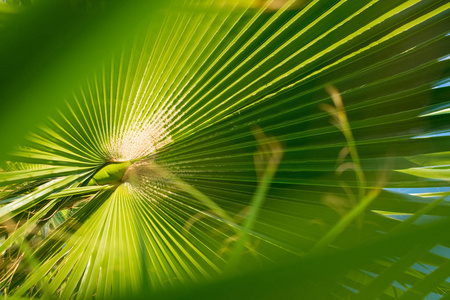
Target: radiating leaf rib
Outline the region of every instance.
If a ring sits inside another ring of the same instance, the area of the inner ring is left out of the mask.
[[[22,225],[19,229],[15,230],[0,246],[0,253],[4,253],[4,251],[10,247],[13,243],[18,242],[18,238],[24,238],[23,235],[28,233],[35,227],[37,222],[48,212],[55,206],[56,202],[55,200],[48,202],[44,207],[37,212],[30,218],[28,219],[26,223]],[[19,240],[19,244],[23,242]]]
[[[445,264],[437,269],[420,281],[405,293],[400,299],[422,299],[431,292],[436,285],[438,283],[445,280],[450,272],[450,261],[447,261]]]
[[[422,245],[418,245],[411,251],[401,258],[392,266],[372,280],[365,288],[361,289],[355,298],[356,300],[363,299],[367,299],[367,297],[379,297],[390,284],[395,280],[406,270],[411,267],[411,265],[415,263],[420,255],[423,255],[423,251],[429,250],[430,246],[425,247]]]
[[[45,200],[50,195],[56,192],[60,191],[66,187],[69,186],[86,178],[89,173],[79,173],[81,174],[71,175],[60,179],[56,179],[48,183],[46,186],[39,188],[35,191],[27,195],[21,197],[13,202],[1,207],[0,210],[0,222],[3,222],[32,207],[38,203]]]
[[[421,168],[412,168],[404,170],[399,170],[397,171],[412,175],[433,179],[450,181],[450,168],[446,167],[435,167],[437,168],[429,167],[423,167]]]
[[[111,188],[111,186],[105,185],[101,186],[83,186],[77,187],[67,188],[60,192],[57,192],[53,194],[48,197],[49,199],[53,199],[72,196],[76,196],[85,194],[89,194]]]
[[[46,258],[41,265],[38,272],[31,274],[27,279],[26,283],[21,286],[16,292],[17,294],[22,295],[46,274],[47,274],[58,261],[69,253],[69,254],[74,252],[81,247],[86,246],[86,240],[90,240],[91,235],[87,233],[96,234],[90,230],[96,226],[91,228],[86,226],[78,228],[77,235],[72,238],[69,238],[67,230],[72,226],[80,226],[79,221],[80,221],[79,217],[91,210],[100,204],[107,198],[110,193],[101,193],[94,198],[93,199],[94,201],[83,207],[83,209],[77,212],[72,219],[68,219],[65,223],[52,233],[46,241],[46,243],[41,244],[35,253],[39,257],[38,251],[42,251]],[[49,289],[53,290],[57,289],[60,283],[67,278],[67,273],[64,273],[65,270],[70,271],[78,259],[75,255],[74,261],[72,263],[61,265],[66,268],[61,272],[61,266],[56,270],[57,274],[63,274],[61,275],[57,275],[51,283]],[[98,214],[108,212],[107,206],[103,206]],[[56,248],[51,244],[52,240],[59,242]],[[101,222],[101,218],[94,219],[94,222]],[[79,241],[85,241],[82,243],[76,243]],[[84,239],[82,235],[86,235]],[[69,250],[73,248],[73,252]]]
[[[70,167],[49,167],[51,166],[41,169],[27,170],[7,172],[0,173],[0,186],[11,184],[21,183],[26,182],[30,182],[34,180],[44,180],[53,178],[72,174],[82,172],[89,170],[88,168]]]

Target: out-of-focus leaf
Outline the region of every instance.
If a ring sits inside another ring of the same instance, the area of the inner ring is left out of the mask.
[[[34,7],[18,15],[5,25],[0,34],[2,45],[0,49],[0,100],[0,128],[9,128],[1,133],[1,159],[5,157],[15,144],[22,140],[37,122],[42,122],[50,109],[67,96],[69,90],[74,88],[74,83],[80,82],[86,74],[121,46],[124,41],[137,30],[140,20],[147,18],[158,18],[158,12],[164,4],[153,1],[134,1],[125,5],[120,1],[109,1],[106,10],[94,17],[72,9],[69,2],[51,1],[38,1]],[[64,76],[59,75],[64,72]]]

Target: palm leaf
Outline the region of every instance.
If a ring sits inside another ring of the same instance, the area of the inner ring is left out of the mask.
[[[220,3],[196,1],[163,5],[134,3],[127,5],[113,1],[94,19],[63,5],[38,7],[17,16],[3,32],[6,45],[0,52],[2,64],[0,97],[28,105],[1,102],[2,158],[46,167],[0,173],[0,185],[6,185],[4,205],[0,209],[0,221],[18,228],[4,233],[1,247],[5,257],[23,253],[16,272],[8,273],[2,288],[15,296],[77,298],[123,298],[148,292],[170,296],[161,290],[220,278],[223,269],[233,276],[263,268],[262,273],[251,273],[255,281],[266,282],[269,270],[279,263],[295,262],[294,266],[279,267],[276,294],[285,287],[326,277],[327,283],[314,285],[309,291],[293,288],[294,295],[314,295],[318,298],[352,297],[356,289],[361,297],[408,297],[447,292],[448,260],[433,253],[435,246],[448,247],[449,240],[435,234],[448,223],[423,228],[416,221],[431,217],[448,218],[449,206],[443,195],[437,200],[415,195],[401,195],[385,188],[447,187],[448,143],[446,113],[448,88],[442,83],[448,63],[446,25],[450,5],[442,1],[371,1],[286,1],[278,7],[277,1],[256,2],[234,1]],[[33,55],[19,59],[24,52],[17,47],[18,39],[37,46]],[[391,236],[405,243],[420,239],[419,245],[410,251]],[[437,269],[429,274],[418,271],[417,262]],[[222,283],[252,282],[248,274]],[[71,216],[62,221],[54,214],[72,208]],[[356,250],[368,250],[367,241],[374,239],[373,250],[358,257]],[[216,287],[194,288],[200,298]],[[325,267],[334,258],[348,263]],[[397,215],[413,215],[403,223]],[[44,62],[50,64],[44,71],[39,68]],[[52,231],[38,236],[46,228]],[[250,292],[259,286],[250,284]],[[232,293],[243,292],[238,286]],[[32,128],[38,120],[42,125]]]

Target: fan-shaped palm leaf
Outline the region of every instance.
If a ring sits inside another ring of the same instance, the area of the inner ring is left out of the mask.
[[[319,298],[355,296],[361,298],[423,297],[433,291],[443,295],[448,289],[448,259],[435,249],[448,249],[448,237],[434,234],[449,222],[423,229],[416,222],[430,217],[447,218],[450,210],[445,193],[427,190],[419,195],[394,193],[391,188],[448,187],[448,131],[445,71],[448,66],[448,14],[450,7],[445,1],[273,1],[188,2],[163,5],[133,3],[127,7],[119,24],[113,24],[122,4],[112,2],[98,18],[77,20],[79,14],[70,9],[60,11],[64,19],[51,17],[41,28],[76,24],[66,48],[64,30],[39,42],[63,53],[50,60],[44,49],[37,49],[33,59],[26,58],[33,76],[43,60],[51,65],[35,83],[26,82],[27,89],[16,91],[20,80],[29,78],[25,71],[13,72],[0,95],[32,104],[23,109],[24,124],[5,133],[3,143],[21,142],[21,148],[10,149],[9,159],[23,163],[12,170],[9,164],[0,175],[0,186],[4,186],[0,219],[3,224],[3,291],[16,296],[75,298],[126,298],[149,290],[156,291],[262,268],[270,268],[278,263],[296,261],[317,278],[312,262],[327,272],[325,284],[317,283],[311,294]],[[34,31],[23,26],[60,9],[48,8],[29,12],[31,21],[16,19],[25,37]],[[324,267],[333,258],[348,262],[358,248],[368,252],[341,268]],[[18,109],[13,105],[2,103],[2,130]],[[371,251],[363,244],[374,239],[373,249],[383,249],[388,242],[398,246],[396,251]],[[39,119],[44,121],[23,140],[19,135],[29,129],[28,123]],[[413,237],[421,238],[413,248],[400,247],[394,241],[412,242]],[[68,75],[54,91],[50,89],[62,72]],[[294,278],[286,284],[304,283],[308,277]],[[110,32],[112,28],[123,34],[123,28],[130,29],[128,37]],[[295,294],[312,295],[306,290],[294,289]],[[421,264],[434,272],[422,271],[416,264]],[[401,214],[411,216],[405,221],[398,220]],[[295,274],[293,267],[288,267],[285,274]],[[33,116],[33,108],[46,116]],[[43,99],[38,105],[26,99]],[[0,54],[12,53],[13,45]],[[351,249],[334,254],[332,249]],[[77,88],[72,85],[86,75]],[[7,106],[11,107],[11,116],[5,115]],[[82,28],[91,30],[84,38]],[[59,112],[50,111],[55,102]],[[11,62],[4,69],[13,70]]]

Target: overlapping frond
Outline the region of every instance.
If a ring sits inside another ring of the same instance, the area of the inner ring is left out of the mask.
[[[448,103],[448,77],[448,18],[450,6],[446,1],[270,1],[191,1],[159,11],[159,17],[150,20],[126,43],[67,96],[58,113],[49,115],[48,121],[30,134],[26,143],[11,154],[17,161],[41,167],[0,173],[0,185],[8,188],[1,195],[0,219],[5,225],[1,253],[18,258],[13,271],[4,272],[4,292],[20,296],[56,295],[62,298],[104,298],[137,295],[149,285],[154,290],[217,278],[220,274],[255,269],[286,260],[325,254],[332,249],[349,248],[367,241],[416,229],[423,218],[447,218],[450,212],[446,191],[427,191],[419,195],[395,193],[391,188],[442,188],[448,186]],[[372,265],[349,272],[337,283],[319,291],[345,297],[359,290],[359,297],[376,294],[387,298],[447,292],[448,257],[434,253],[436,248],[448,249],[448,238],[423,242],[396,257],[379,257]],[[433,272],[421,272],[415,263],[424,265]],[[402,221],[399,215],[409,215],[408,221]]]

